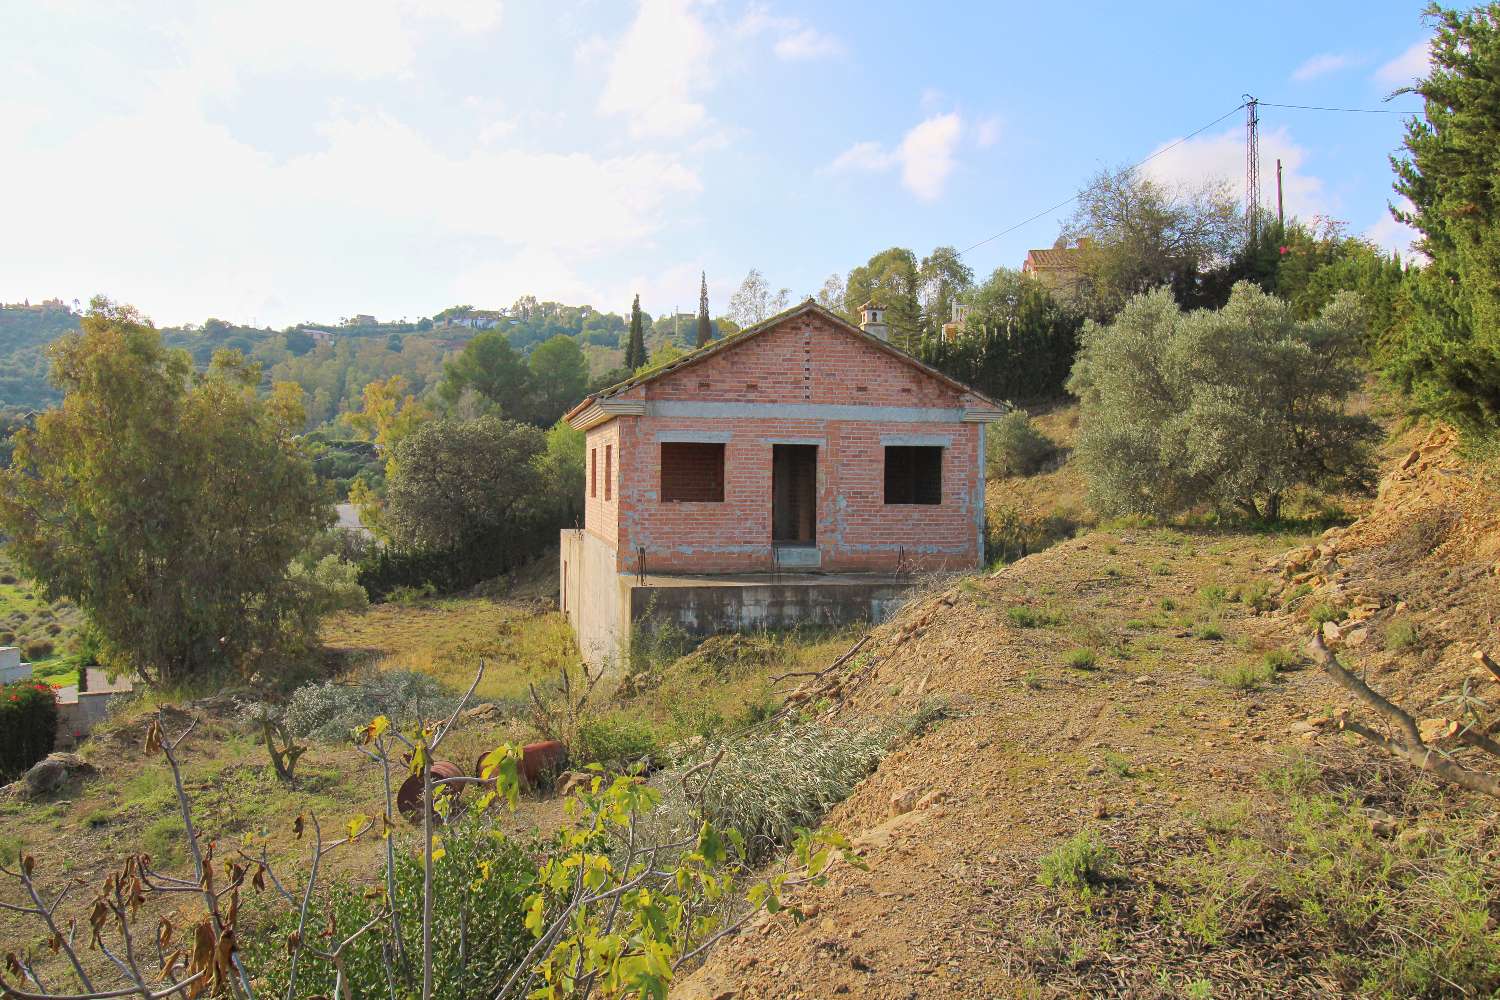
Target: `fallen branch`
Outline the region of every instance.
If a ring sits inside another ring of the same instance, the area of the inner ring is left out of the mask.
[[[819,678],[849,662],[870,640],[873,636],[873,631],[862,636],[853,646],[827,667],[817,671],[810,671],[790,672],[771,678],[773,683],[792,677],[808,677]]]
[[[1343,715],[1337,720],[1340,728],[1354,733],[1367,741],[1422,769],[1470,790],[1500,798],[1500,780],[1491,775],[1469,769],[1429,746],[1422,740],[1417,723],[1408,713],[1372,689],[1340,663],[1316,634],[1306,647],[1307,654],[1337,683],[1379,714],[1394,722],[1402,735],[1399,739],[1387,736]],[[1488,740],[1465,739],[1466,743],[1488,751],[1493,742]]]

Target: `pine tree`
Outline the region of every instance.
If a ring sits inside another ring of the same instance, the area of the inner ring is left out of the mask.
[[[648,364],[648,356],[644,341],[643,322],[638,293],[632,303],[629,337],[624,361],[625,367],[633,372]]]
[[[709,317],[708,296],[706,284],[706,272],[701,272],[700,287],[700,296],[697,320],[697,337],[696,346],[701,348],[707,345],[712,337],[712,325]]]
[[[1430,47],[1431,71],[1410,90],[1425,100],[1425,115],[1408,121],[1404,155],[1394,161],[1397,191],[1412,201],[1412,210],[1394,214],[1423,234],[1417,246],[1431,261],[1417,272],[1411,287],[1415,308],[1411,321],[1385,345],[1384,373],[1408,394],[1415,408],[1454,423],[1474,437],[1500,437],[1500,224],[1500,190],[1494,182],[1500,170],[1500,127],[1495,112],[1500,96],[1500,3],[1491,3],[1466,12],[1429,8],[1437,30]]]

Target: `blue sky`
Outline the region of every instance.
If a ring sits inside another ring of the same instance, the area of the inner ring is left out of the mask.
[[[1381,100],[1426,66],[1419,2],[1260,3],[1251,22],[1231,4],[771,2],[668,0],[266,0],[239,4],[123,0],[14,0],[0,9],[0,186],[6,201],[0,251],[0,301],[109,294],[165,324],[217,318],[274,325],[363,313],[413,319],[459,302],[502,307],[524,293],[623,312],[635,291],[652,313],[695,307],[699,270],[707,270],[716,314],[751,266],[800,297],[889,245],[968,247],[1067,197],[1097,169],[1136,161],[1235,107],[1246,92],[1269,102],[1373,108],[1416,105],[1414,97]],[[1402,117],[1262,110],[1262,196],[1274,202],[1274,159],[1285,161],[1288,212],[1334,217],[1392,249],[1411,239],[1389,217],[1389,154],[1400,145]],[[1170,183],[1224,178],[1243,190],[1243,112],[1152,161],[1148,169]],[[1054,239],[1066,208],[971,251],[966,259],[981,276]]]

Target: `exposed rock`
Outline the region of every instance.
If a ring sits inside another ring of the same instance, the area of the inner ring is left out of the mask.
[[[51,793],[62,787],[73,777],[85,777],[97,774],[97,769],[75,753],[54,753],[36,764],[26,773],[24,779],[28,792],[32,795],[42,795]]]
[[[467,721],[486,720],[493,719],[501,713],[499,707],[493,703],[485,702],[464,710],[461,717]]]
[[[1370,636],[1370,631],[1368,627],[1355,628],[1346,636],[1345,641],[1346,645],[1353,647],[1363,646],[1368,640]]]
[[[1343,636],[1342,630],[1338,623],[1331,621],[1325,621],[1322,625],[1322,634],[1323,638],[1326,642],[1333,643],[1339,642]]]
[[[946,793],[941,790],[932,790],[925,794],[917,801],[916,808],[921,809],[925,809],[936,803],[942,802],[946,797]]]
[[[570,796],[578,789],[589,785],[594,775],[588,772],[580,771],[567,771],[561,777],[557,785],[559,794],[564,797]]]
[[[919,789],[914,786],[907,786],[893,795],[890,800],[890,815],[897,816],[912,811],[918,801],[920,793]]]

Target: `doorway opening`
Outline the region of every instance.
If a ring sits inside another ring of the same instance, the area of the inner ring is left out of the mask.
[[[773,544],[785,546],[816,546],[816,490],[818,445],[774,444],[773,449],[772,515]]]

